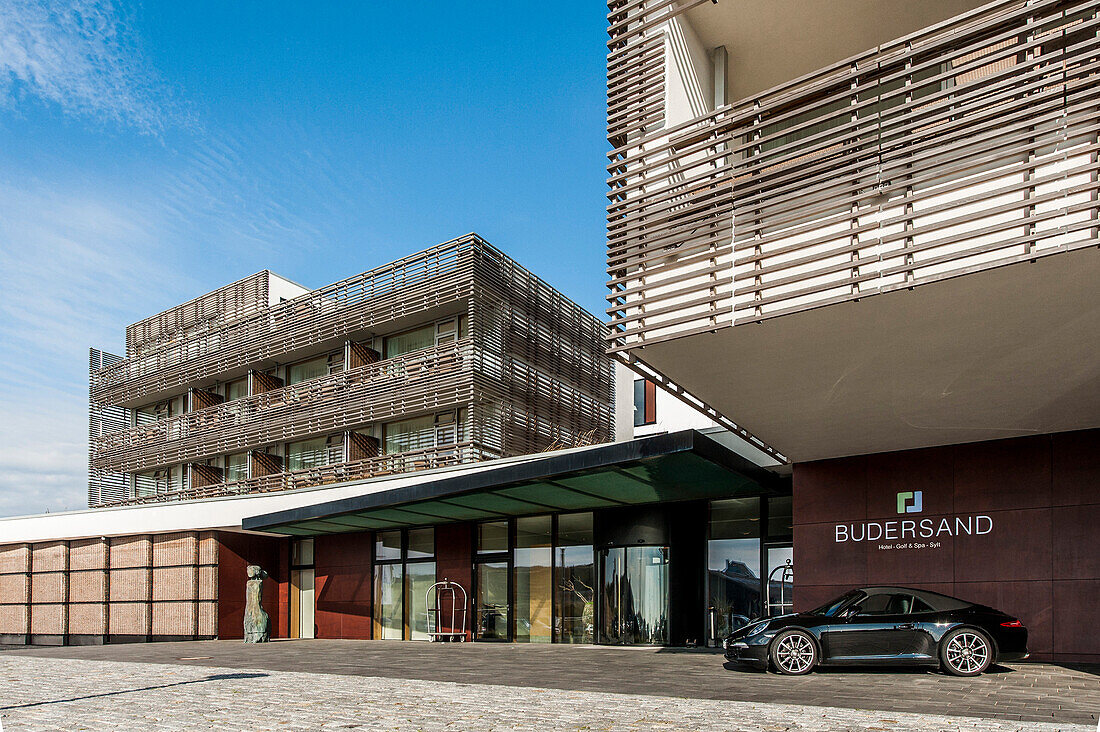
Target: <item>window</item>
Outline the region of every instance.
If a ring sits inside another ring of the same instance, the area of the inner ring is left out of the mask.
[[[859,615],[900,615],[910,613],[913,597],[907,594],[898,594],[882,593],[868,596],[858,603],[859,607]]]
[[[384,358],[394,358],[415,351],[435,346],[435,325],[429,325],[392,336],[387,337],[384,342]]]
[[[170,467],[134,474],[133,493],[134,497],[143,497],[177,492],[183,490],[185,486],[183,465],[175,465]]]
[[[761,572],[760,497],[712,501],[710,515],[710,534],[708,544],[708,566],[709,606],[714,608],[717,615],[717,632],[720,637],[761,615]]]
[[[289,366],[287,372],[287,385],[291,385],[315,378],[328,375],[330,373],[329,366],[329,358],[327,355]]]
[[[634,380],[634,427],[655,424],[657,419],[656,414],[656,386],[654,382],[644,379]]]
[[[225,482],[233,482],[248,479],[248,470],[249,458],[248,453],[238,453],[226,456],[225,461]]]
[[[291,471],[316,467],[328,464],[328,438],[323,437],[287,444],[287,470]]]
[[[918,597],[913,597],[913,603],[910,613],[919,613],[934,612],[935,610],[932,606],[922,599]]]
[[[554,590],[556,594],[556,606],[554,624],[554,641],[562,643],[593,643],[595,627],[595,572],[593,548],[593,513],[579,513],[575,514],[562,514],[557,517],[557,529],[554,553]]]
[[[464,438],[465,410],[460,409],[431,415],[425,415],[383,425],[384,454],[392,454],[456,444]]]
[[[238,399],[243,398],[248,396],[248,379],[244,378],[226,383],[225,388],[225,397],[226,401],[232,401]]]
[[[375,569],[374,592],[376,606],[375,637],[383,639],[429,640],[426,592],[436,581],[436,571],[433,528],[383,531],[376,534],[374,552]]]
[[[552,517],[547,515],[516,519],[516,537],[513,552],[513,568],[515,623],[515,642],[550,642],[552,623]]]
[[[384,338],[383,357],[387,359],[396,357],[424,349],[453,342],[458,338],[464,338],[467,334],[467,316],[461,315]]]

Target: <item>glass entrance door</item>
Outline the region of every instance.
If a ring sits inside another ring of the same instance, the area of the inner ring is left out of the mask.
[[[620,645],[666,645],[669,639],[668,546],[633,546],[605,549],[600,552],[601,600],[600,643]]]

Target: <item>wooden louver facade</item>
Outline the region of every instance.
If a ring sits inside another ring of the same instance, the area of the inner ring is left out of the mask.
[[[686,122],[664,125],[664,24],[700,3],[632,0],[609,3],[608,110],[609,167],[608,248],[610,351],[637,358],[643,346],[905,288],[1098,245],[1100,96],[1100,3],[1096,0],[1004,0],[992,3]]]
[[[374,270],[140,352],[128,359],[101,358],[103,366],[91,372],[92,424],[90,506],[232,495],[290,489],[539,451],[549,446],[612,440],[612,369],[603,347],[604,327],[600,321],[475,235],[468,235]],[[133,418],[108,430],[93,420],[108,409],[130,414],[146,400],[172,399],[175,394],[217,394],[220,384],[247,379],[247,395],[222,401],[207,395],[189,402],[198,408],[154,420]],[[385,451],[384,425],[446,413],[455,422],[437,427],[432,445]],[[464,329],[438,338],[436,344],[384,359],[381,349],[386,337],[450,317]],[[327,372],[292,384],[275,375],[277,364],[289,364],[336,347],[344,351]],[[125,484],[131,474],[156,475],[183,465],[183,479],[163,490],[104,492],[100,485],[105,479]],[[334,458],[302,467],[288,462],[279,445],[324,437]],[[218,481],[214,462],[226,455],[248,455],[246,475]]]

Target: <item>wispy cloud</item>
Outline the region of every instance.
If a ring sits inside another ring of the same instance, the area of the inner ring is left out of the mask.
[[[67,114],[135,128],[145,133],[158,134],[176,113],[167,91],[154,72],[143,63],[139,45],[123,9],[109,0],[71,0],[65,3],[46,0],[6,0],[0,4],[0,104],[13,107],[32,97],[58,107]]]

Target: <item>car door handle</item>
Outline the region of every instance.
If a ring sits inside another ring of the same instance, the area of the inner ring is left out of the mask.
[[[899,624],[894,626],[895,629],[915,629],[916,625],[913,623],[905,623]]]

